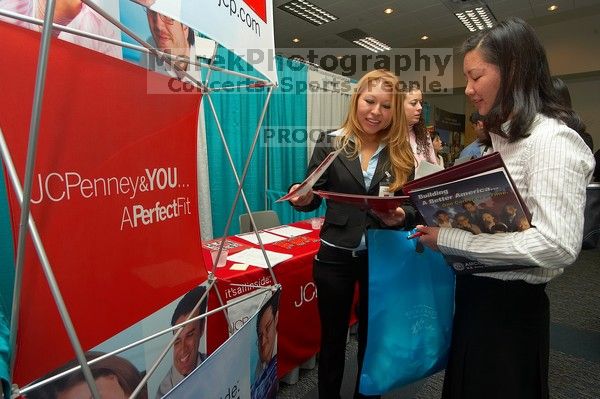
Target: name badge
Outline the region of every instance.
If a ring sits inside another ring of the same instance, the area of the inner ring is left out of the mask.
[[[378,196],[380,197],[384,197],[393,196],[393,193],[390,193],[389,188],[389,186],[385,185],[380,185],[379,188],[379,192]]]
[[[391,176],[386,170],[385,175],[386,173],[386,178],[384,178],[381,182],[379,186],[379,192],[378,196],[381,197],[387,197],[395,195],[394,194],[394,193],[389,191],[389,187],[391,183]]]

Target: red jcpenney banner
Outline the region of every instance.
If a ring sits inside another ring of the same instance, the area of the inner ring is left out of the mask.
[[[73,44],[53,38],[51,44],[32,191],[31,209],[55,275],[83,347],[89,349],[166,305],[206,278],[200,246],[195,166],[197,118],[201,95],[147,95],[147,85],[167,84],[169,78]],[[19,321],[15,382],[22,386],[71,359],[74,355],[48,288],[31,241],[27,241]],[[40,39],[39,33],[0,22],[0,88],[0,123],[22,183]],[[10,200],[15,238],[19,219],[19,204],[12,194]]]

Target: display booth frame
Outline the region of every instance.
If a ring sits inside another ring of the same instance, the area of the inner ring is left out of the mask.
[[[162,52],[142,39],[96,4],[89,0],[81,0],[87,5],[141,45],[137,46],[52,23],[55,10],[56,0],[47,0],[44,21],[0,9],[0,15],[22,20],[42,26],[34,95],[31,115],[24,180],[21,184],[2,130],[0,125],[0,150],[7,174],[21,207],[21,211],[15,263],[15,277],[9,341],[11,397],[15,398],[71,373],[81,370],[94,399],[100,398],[90,365],[171,332],[173,336],[130,397],[135,398],[140,392],[182,331],[183,326],[222,311],[228,322],[227,309],[269,291],[281,289],[274,273],[257,228],[243,188],[253,154],[255,150],[272,93],[277,83],[212,65],[219,44],[215,45],[213,56],[209,63],[189,62],[209,71],[204,82],[197,80],[185,71],[181,71],[175,63],[177,57]],[[208,273],[208,288],[196,305],[195,311],[212,291],[216,294],[220,306],[168,328],[94,359],[88,362],[62,295],[30,209],[32,186],[47,69],[52,33],[55,29],[152,54],[180,72],[199,89],[208,102],[237,185],[236,194],[219,247],[219,253]],[[25,241],[28,234],[31,238],[60,317],[79,365],[54,376],[22,387],[12,384],[17,349],[18,324],[25,252]],[[273,282],[272,286],[249,286],[255,289],[251,294],[224,304],[217,288],[218,280],[215,274],[217,261],[221,253],[232,222],[235,210],[240,198],[250,217],[252,227],[263,255]],[[213,70],[248,79],[255,82],[232,88],[256,88],[263,87],[268,91],[241,175],[237,171],[210,92],[227,90],[223,88],[209,89],[210,77]]]

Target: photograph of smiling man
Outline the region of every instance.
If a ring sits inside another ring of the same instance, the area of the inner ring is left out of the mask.
[[[251,399],[264,399],[275,398],[278,386],[277,373],[277,326],[279,315],[279,305],[280,291],[276,291],[266,303],[261,308],[258,312],[256,325],[258,358],[255,366],[253,382],[251,388]]]
[[[145,9],[151,36],[149,43],[154,45],[158,50],[171,55],[180,57],[182,59],[174,64],[177,68],[174,68],[164,61],[158,59],[154,56],[151,56],[148,67],[153,70],[161,72],[166,72],[172,76],[183,77],[183,71],[189,71],[193,69],[188,60],[195,60],[195,38],[194,31],[182,23],[155,11],[149,9]]]
[[[162,380],[155,398],[161,398],[188,375],[200,364],[207,358],[206,353],[199,348],[200,341],[205,332],[206,320],[205,318],[184,326],[182,331],[174,343],[172,353],[172,366]],[[202,302],[197,310],[194,309],[206,291],[206,286],[198,286],[187,293],[178,303],[173,313],[171,320],[171,325],[173,326],[183,322],[192,317],[195,317],[206,312],[207,304],[206,297]]]

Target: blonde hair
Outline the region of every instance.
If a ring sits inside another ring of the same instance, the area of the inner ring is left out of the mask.
[[[378,69],[365,74],[359,81],[350,101],[349,110],[345,121],[342,126],[343,134],[336,139],[336,147],[344,148],[347,155],[352,158],[356,158],[361,151],[363,136],[363,131],[357,116],[357,111],[360,94],[379,84],[385,89],[392,93],[392,100],[391,104],[392,118],[389,125],[380,130],[380,142],[387,144],[392,171],[395,179],[390,186],[390,191],[398,191],[407,181],[414,168],[414,156],[408,138],[408,125],[403,106],[403,100],[400,89],[401,85],[397,77],[389,71],[382,69]],[[353,140],[353,145],[348,145]]]

